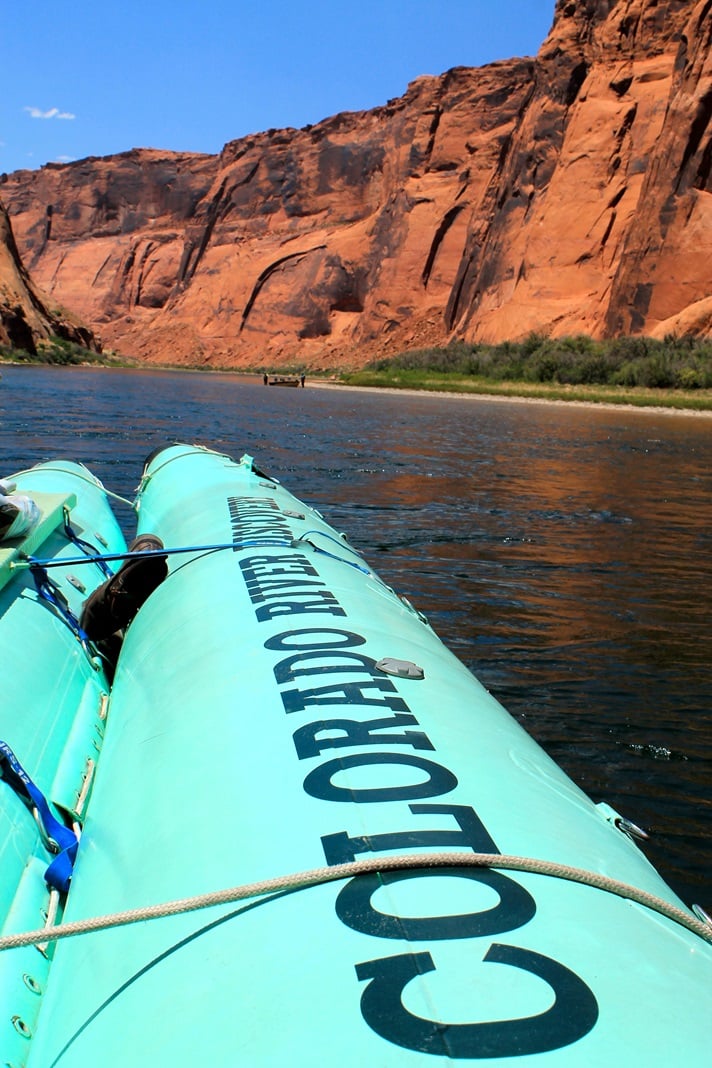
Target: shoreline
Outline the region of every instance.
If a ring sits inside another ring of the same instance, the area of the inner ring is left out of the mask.
[[[635,412],[678,416],[712,418],[712,409],[677,408],[663,405],[637,405],[624,402],[619,403],[611,401],[564,400],[555,398],[453,391],[373,386],[360,386],[307,377],[307,387],[398,395],[482,401],[502,403],[539,404],[550,406],[567,407],[577,407],[597,410]]]
[[[663,405],[639,405],[623,402],[552,398],[511,394],[481,393],[469,391],[415,389],[411,387],[373,386],[354,385],[313,376],[306,374],[307,388],[312,388],[407,396],[455,399],[470,401],[489,401],[495,403],[536,404],[563,407],[577,407],[586,409],[648,413],[659,415],[712,418],[712,409],[679,408]],[[81,369],[138,372],[162,372],[183,374],[187,373],[227,375],[261,380],[261,374],[254,371],[241,371],[236,368],[202,368],[182,366],[175,367],[152,365],[112,365],[108,363],[90,363],[59,365],[38,362],[0,360],[0,368],[6,366],[61,367],[66,370]]]

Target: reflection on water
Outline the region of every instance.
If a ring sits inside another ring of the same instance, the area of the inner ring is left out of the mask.
[[[58,454],[84,461],[114,491],[131,498],[146,454],[170,440],[197,441],[239,456],[245,451],[347,534],[384,578],[423,610],[443,639],[594,800],[603,800],[654,833],[648,854],[685,901],[712,905],[708,887],[712,856],[710,837],[711,789],[712,513],[712,422],[707,419],[454,398],[416,397],[319,389],[275,390],[235,376],[6,368],[0,388],[2,474]]]

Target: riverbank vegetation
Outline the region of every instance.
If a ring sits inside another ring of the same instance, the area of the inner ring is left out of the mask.
[[[534,333],[522,342],[492,345],[455,342],[446,347],[411,350],[394,357],[374,361],[362,370],[344,375],[343,382],[354,385],[535,397],[550,399],[628,403],[643,406],[660,405],[692,409],[712,409],[712,342],[690,337],[668,338],[662,341],[641,337],[595,341],[585,335],[555,339]]]
[[[641,337],[596,341],[584,335],[554,339],[535,333],[524,340],[495,345],[454,342],[446,347],[409,350],[395,356],[376,360],[359,371],[341,372],[337,368],[315,372],[300,365],[279,369],[285,373],[306,373],[310,378],[329,377],[347,385],[532,398],[532,399],[613,403],[712,411],[712,340],[670,337],[662,341]],[[0,345],[0,362],[66,366],[143,367],[140,361],[112,352],[97,353],[55,336],[42,344],[36,354]],[[163,370],[206,370],[204,364],[197,368],[164,366]],[[240,368],[241,373],[262,374],[262,369]]]
[[[123,366],[137,366],[137,361],[106,352],[98,353],[79,344],[59,337],[53,337],[39,343],[36,354],[22,349],[0,345],[0,362],[20,364],[35,364],[59,366],[82,366],[89,365],[114,367]]]

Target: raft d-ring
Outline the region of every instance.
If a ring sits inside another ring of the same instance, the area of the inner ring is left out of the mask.
[[[649,840],[650,837],[648,833],[633,822],[622,817],[617,817],[614,822],[617,828],[632,839]]]
[[[389,657],[378,660],[375,667],[386,674],[401,678],[421,680],[425,677],[424,669],[413,662]]]
[[[12,1016],[12,1024],[18,1034],[27,1039],[32,1038],[32,1031],[28,1024],[18,1015]]]
[[[47,851],[53,854],[57,854],[61,851],[58,843],[48,834],[37,806],[32,805],[31,812],[37,826],[40,838]]]
[[[401,594],[398,599],[422,622],[429,626],[427,617],[412,604],[406,596]]]
[[[86,593],[87,588],[75,575],[71,574],[67,574],[67,582],[71,585],[76,589],[82,594]]]
[[[40,985],[34,977],[28,973],[24,973],[22,978],[25,985],[33,994],[41,995],[42,989]]]

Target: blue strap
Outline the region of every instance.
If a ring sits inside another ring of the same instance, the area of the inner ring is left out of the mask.
[[[64,894],[68,890],[78,847],[78,839],[75,833],[58,820],[51,812],[46,798],[26,773],[10,748],[5,742],[0,741],[0,775],[23,801],[37,811],[45,835],[59,850],[45,872],[45,879],[49,886]]]
[[[214,552],[220,550],[238,551],[245,548],[262,547],[268,548],[281,547],[292,547],[293,543],[292,539],[278,538],[268,539],[246,539],[224,543],[200,544],[170,548],[132,552],[104,553],[75,558],[40,558],[29,555],[25,557],[26,566],[45,569],[78,565],[86,563],[171,556],[181,554]]]
[[[113,573],[106,563],[102,556],[95,547],[85,540],[79,537],[72,527],[70,522],[68,510],[65,509],[64,518],[64,529],[66,537],[74,544],[83,551],[97,564],[106,578],[112,577]]]
[[[30,560],[30,569],[35,585],[39,597],[49,603],[77,637],[86,649],[89,638],[81,627],[79,621],[72,611],[66,598],[60,589],[49,577],[45,568]]]

